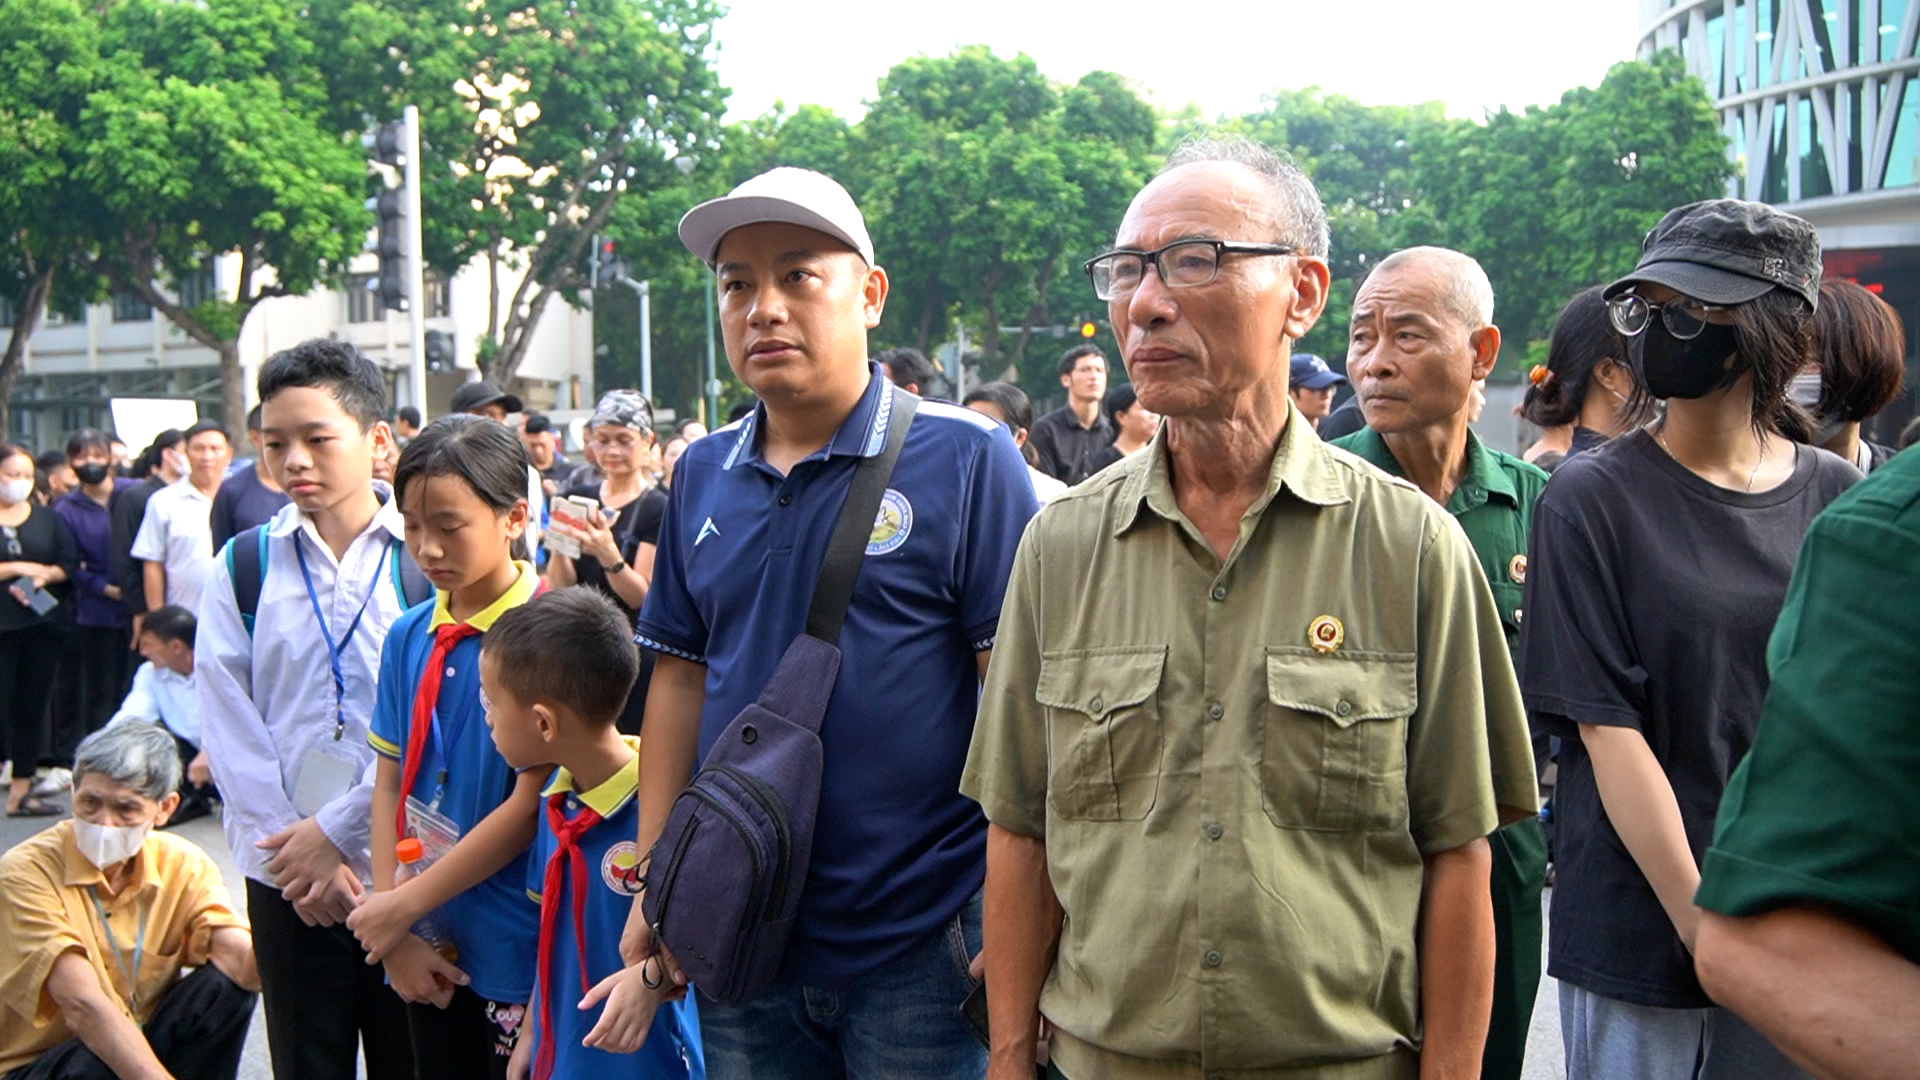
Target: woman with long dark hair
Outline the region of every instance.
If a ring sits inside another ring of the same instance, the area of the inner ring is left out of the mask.
[[[0,593],[0,698],[0,713],[4,713],[7,755],[14,768],[6,805],[7,816],[54,816],[63,811],[31,794],[35,769],[47,745],[46,707],[74,619],[70,582],[78,566],[78,550],[67,528],[50,509],[34,500],[35,459],[23,446],[0,443]]]
[[[1788,383],[1811,359],[1820,262],[1817,234],[1805,221],[1759,204],[1718,199],[1674,209],[1649,233],[1638,268],[1605,290],[1608,311],[1636,375],[1635,401],[1665,400],[1664,416],[1562,464],[1535,507],[1518,669],[1535,725],[1563,739],[1556,793],[1556,870],[1548,969],[1560,982],[1563,1037],[1571,1080],[1798,1077],[1798,1070],[1750,1027],[1706,997],[1690,959],[1699,868],[1728,777],[1749,747],[1767,688],[1766,648],[1804,533],[1816,514],[1860,476],[1850,465],[1776,433],[1799,414],[1785,397]]]

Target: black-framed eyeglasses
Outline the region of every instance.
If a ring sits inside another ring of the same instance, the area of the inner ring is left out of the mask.
[[[1696,337],[1706,329],[1710,313],[1732,311],[1733,307],[1709,304],[1689,298],[1667,303],[1655,303],[1632,293],[1626,293],[1607,301],[1609,319],[1615,329],[1625,336],[1632,337],[1644,332],[1657,311],[1674,339],[1688,340]]]
[[[1180,288],[1204,285],[1216,279],[1222,257],[1228,253],[1259,255],[1291,255],[1297,250],[1286,245],[1235,242],[1207,239],[1189,239],[1175,242],[1154,251],[1119,249],[1102,254],[1086,262],[1084,267],[1099,300],[1110,301],[1129,295],[1141,284],[1148,263],[1154,265],[1166,286]]]

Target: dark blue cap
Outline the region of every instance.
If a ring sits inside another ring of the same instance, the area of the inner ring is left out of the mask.
[[[1319,390],[1348,381],[1345,376],[1332,370],[1324,360],[1314,354],[1298,353],[1291,357],[1289,390],[1303,388]]]

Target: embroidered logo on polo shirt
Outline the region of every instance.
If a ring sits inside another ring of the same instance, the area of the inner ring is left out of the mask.
[[[914,519],[914,511],[906,497],[897,490],[889,488],[885,491],[866,552],[868,556],[884,555],[900,548],[910,536]]]
[[[635,896],[641,892],[644,875],[641,869],[640,859],[636,843],[632,841],[622,841],[610,847],[602,859],[601,872],[603,880],[609,889],[624,896]]]
[[[695,539],[693,546],[697,547],[709,537],[719,535],[719,531],[710,515],[704,522]]]

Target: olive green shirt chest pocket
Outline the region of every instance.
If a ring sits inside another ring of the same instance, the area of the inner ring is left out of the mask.
[[[1146,817],[1156,802],[1164,740],[1158,695],[1167,653],[1166,645],[1073,651],[1042,656],[1035,698],[1046,710],[1049,752],[1048,795],[1054,811],[1064,819],[1086,821],[1140,820]]]
[[[1329,831],[1375,831],[1404,829],[1407,825],[1406,756],[1407,725],[1417,706],[1416,662],[1412,655],[1319,654],[1294,647],[1268,647],[1266,659],[1267,705],[1262,742],[1261,772],[1262,802],[1272,823],[1279,827]]]

